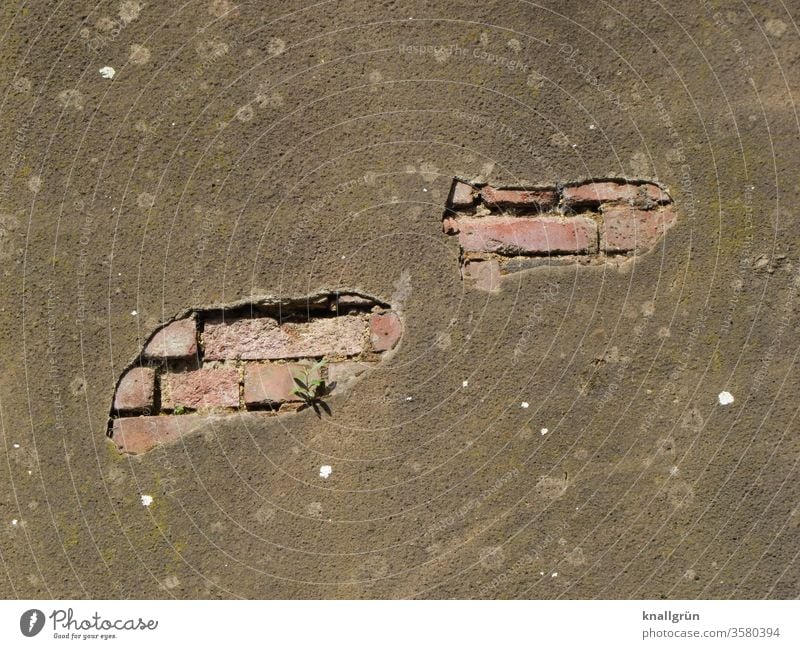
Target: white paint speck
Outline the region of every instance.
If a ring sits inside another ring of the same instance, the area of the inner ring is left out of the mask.
[[[131,313],[132,316],[136,316],[138,312],[136,310],[132,310]]]
[[[153,500],[153,496],[143,494],[140,498],[141,504],[146,507],[148,507],[152,504]]]
[[[427,188],[422,188],[424,189],[421,191],[426,192],[428,191]]]
[[[718,396],[718,401],[720,405],[724,406],[732,404],[734,402],[734,398],[732,394],[727,391],[722,391]]]
[[[524,401],[520,403],[521,408],[525,409],[529,408],[529,403]]]
[[[551,576],[552,577],[554,578],[558,576],[558,572],[553,572]]]
[[[540,576],[544,576],[545,573],[542,571],[539,572]]]
[[[15,443],[12,445],[14,449],[19,449],[20,447],[21,446],[17,443]]]
[[[322,467],[321,465],[319,472],[319,476],[324,479],[326,479],[331,475],[332,471],[332,467],[329,465],[323,465]]]
[[[108,66],[103,66],[99,71],[101,76],[106,79],[113,79],[115,75],[115,68]]]
[[[591,130],[595,130],[595,125],[591,124],[589,126],[590,131]]]
[[[413,401],[413,396],[409,396],[404,399],[408,402]]]
[[[18,524],[18,520],[16,519],[12,519],[11,524],[13,526],[17,526]]]
[[[549,432],[549,429],[547,428],[541,428],[540,433],[540,435],[544,436],[545,435]]]
[[[462,387],[467,388],[469,383],[468,380],[464,380],[463,382],[462,380]]]

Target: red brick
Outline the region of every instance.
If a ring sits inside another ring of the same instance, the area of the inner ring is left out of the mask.
[[[496,292],[500,290],[500,285],[501,279],[499,262],[495,259],[490,259],[486,260],[466,260],[462,273],[464,278],[472,280],[474,287],[485,291]]]
[[[516,189],[496,189],[489,186],[481,188],[481,197],[483,202],[491,207],[525,209],[545,211],[556,205],[557,199],[556,189],[551,188],[543,188],[526,190]]]
[[[197,370],[178,373],[166,373],[161,377],[162,407],[171,410],[178,406],[195,409],[218,407],[229,408],[239,408],[239,372],[238,368],[220,367],[205,367]]]
[[[156,333],[144,348],[144,357],[154,359],[183,359],[197,357],[197,333],[194,318],[186,318],[170,323]]]
[[[647,199],[656,203],[663,204],[668,204],[672,202],[672,200],[668,194],[659,187],[650,183],[644,184],[644,186]]]
[[[310,369],[310,364],[293,363],[289,364],[280,364],[272,363],[266,364],[248,363],[245,368],[244,391],[245,404],[249,407],[254,406],[269,405],[302,400],[292,392],[296,386],[294,376],[303,379],[306,370]],[[315,371],[309,375],[309,380],[319,378],[319,372]]]
[[[370,320],[370,335],[373,349],[376,351],[386,351],[392,349],[398,342],[402,334],[402,325],[398,315],[393,312],[387,312],[382,314],[374,314]]]
[[[352,356],[360,353],[365,349],[366,325],[362,317],[355,315],[346,315],[337,317],[323,318],[303,323],[285,323],[279,326],[275,319],[267,317],[206,322],[203,335],[204,355],[207,360],[237,359],[252,360],[266,360],[317,357],[332,355]]]
[[[665,203],[670,202],[669,196],[657,186],[651,183],[637,184],[605,181],[584,184],[572,187],[565,187],[563,191],[564,204],[568,207],[589,206],[598,206],[603,203],[624,202],[646,207],[647,203]]]
[[[152,413],[155,406],[155,371],[148,367],[133,367],[126,372],[120,382],[115,395],[113,408],[118,411],[132,413]]]
[[[606,207],[603,212],[603,224],[601,229],[602,243],[603,248],[608,252],[644,251],[652,248],[668,229],[674,225],[676,219],[673,211],[668,209],[656,210],[639,210],[632,207]]]
[[[593,253],[597,251],[597,225],[592,219],[578,216],[566,218],[549,216],[531,218],[505,217],[487,217],[479,219],[460,219],[459,241],[464,250],[478,252],[496,252],[508,255],[525,254],[574,254]]]
[[[458,219],[451,216],[445,216],[442,221],[442,229],[445,234],[455,234],[459,232],[458,223]]]
[[[450,202],[450,206],[457,209],[464,209],[473,206],[475,202],[475,189],[470,185],[460,181],[455,181],[451,194]]]
[[[172,443],[184,436],[197,430],[207,422],[207,418],[196,415],[187,415],[175,416],[166,415],[162,416],[130,417],[117,418],[113,421],[112,436],[113,441],[121,452],[135,455],[144,453],[161,444]]]

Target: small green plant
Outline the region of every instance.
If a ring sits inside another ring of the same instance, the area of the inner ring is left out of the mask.
[[[173,413],[176,415],[180,415],[185,414],[186,411],[184,406],[182,405],[178,405],[174,407]]]
[[[321,407],[327,414],[331,415],[330,410],[327,405],[321,399],[328,394],[328,387],[322,374],[327,365],[327,360],[322,359],[304,370],[300,376],[293,376],[295,386],[292,391],[292,394],[299,397],[307,407],[312,407],[319,416]]]

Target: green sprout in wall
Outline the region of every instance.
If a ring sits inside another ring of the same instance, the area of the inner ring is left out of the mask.
[[[329,393],[329,388],[322,374],[327,365],[327,361],[322,359],[303,371],[302,375],[293,377],[295,385],[291,393],[300,398],[307,407],[312,407],[319,417],[321,408],[329,415],[331,415],[330,409],[325,402],[321,399]]]

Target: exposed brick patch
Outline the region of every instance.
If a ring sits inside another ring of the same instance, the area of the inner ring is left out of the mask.
[[[499,217],[489,217],[461,220],[459,224],[459,241],[463,250],[470,252],[496,252],[504,255],[545,254],[583,254],[596,252],[598,244],[597,235],[597,224],[592,219],[578,216],[567,218],[555,216],[543,216],[531,218]]]
[[[196,370],[183,372],[167,372],[161,376],[161,385],[162,407],[166,410],[173,410],[177,407],[189,408],[194,410],[218,408],[239,408],[239,400],[240,384],[238,367],[204,367]]]
[[[486,185],[480,191],[481,201],[491,207],[521,210],[546,211],[554,207],[558,201],[558,196],[555,188],[540,188],[527,190],[515,189],[497,189]]]
[[[123,453],[140,454],[162,443],[171,443],[188,433],[202,428],[205,422],[227,412],[231,414],[252,410],[263,416],[295,411],[309,404],[293,393],[296,378],[305,378],[305,372],[317,359],[325,360],[319,373],[308,378],[324,381],[326,396],[336,391],[338,385],[348,385],[381,359],[382,354],[396,346],[402,334],[402,323],[397,313],[375,299],[353,293],[335,293],[314,296],[300,300],[264,300],[237,304],[225,309],[194,310],[157,330],[137,358],[123,374],[113,398],[109,434]]]
[[[246,407],[271,406],[280,404],[284,402],[300,401],[299,397],[292,393],[296,386],[295,377],[303,378],[310,365],[309,363],[302,363],[278,364],[272,363],[266,364],[248,363],[245,368],[244,387],[244,399]],[[320,379],[320,372],[309,372],[309,379]]]
[[[668,193],[658,184],[648,181],[610,178],[550,186],[502,188],[485,185],[469,185],[455,178],[442,221],[444,234],[459,237],[462,278],[476,288],[487,291],[499,291],[504,275],[536,267],[573,264],[593,265],[616,263],[650,250],[676,221],[676,214]],[[465,193],[464,185],[470,188],[471,201],[457,201],[456,197]]]
[[[155,388],[156,378],[155,371],[149,367],[132,367],[123,376],[116,391],[113,408],[120,413],[140,414],[153,412],[155,408]]]
[[[197,329],[195,319],[190,317],[174,321],[168,324],[156,333],[146,345],[143,354],[146,359],[191,359],[197,356]]]
[[[402,332],[402,326],[399,318],[397,314],[393,312],[373,314],[370,320],[370,333],[373,349],[378,352],[387,351],[393,348],[400,339]]]

